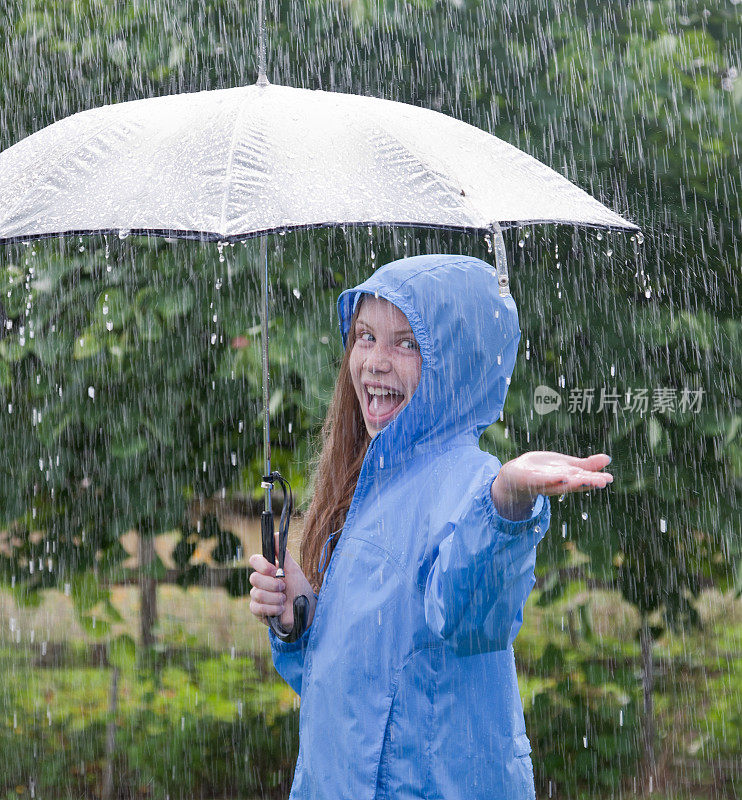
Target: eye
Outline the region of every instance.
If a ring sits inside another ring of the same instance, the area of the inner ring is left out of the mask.
[[[366,331],[362,331],[357,337],[357,340],[362,341],[367,341],[365,342],[371,341],[374,339],[373,334],[370,333]],[[369,339],[363,338],[367,336],[372,338]]]
[[[402,341],[402,346],[406,349],[413,350],[417,350],[418,348],[417,342],[413,339],[406,339]]]

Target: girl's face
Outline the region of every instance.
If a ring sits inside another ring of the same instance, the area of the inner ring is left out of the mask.
[[[367,295],[362,298],[361,307],[355,324],[355,340],[349,361],[350,372],[369,435],[373,437],[391,421],[410,400],[419,383],[421,371],[421,357],[420,350],[406,317],[395,305],[385,299]]]

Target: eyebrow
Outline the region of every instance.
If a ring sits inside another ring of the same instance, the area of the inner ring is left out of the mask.
[[[415,335],[413,331],[409,325],[407,328],[398,330],[393,333],[394,336],[407,333]],[[363,325],[372,329],[374,327],[367,321],[360,318],[356,320],[356,325]]]

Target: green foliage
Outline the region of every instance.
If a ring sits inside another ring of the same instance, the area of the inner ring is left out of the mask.
[[[117,752],[114,767],[115,782],[120,791],[157,798],[194,796],[285,797],[292,777],[298,734],[298,711],[285,709],[289,691],[281,681],[264,682],[251,658],[168,650],[160,675],[135,670],[133,642],[129,637],[119,637],[108,645],[109,659],[120,668],[119,708],[116,717]],[[0,771],[0,797],[34,781],[38,795],[51,792],[55,797],[99,796],[104,768],[110,671],[68,667],[52,670],[23,670],[11,652],[0,650],[0,663],[3,667],[0,693],[11,692],[16,699],[11,715],[0,723],[0,751],[4,754]]]
[[[567,655],[560,647],[550,641],[539,660],[533,666],[536,673],[546,678],[552,676],[535,695],[526,713],[527,731],[532,744],[535,777],[539,794],[575,798],[581,791],[592,797],[604,796],[635,774],[639,763],[639,722],[636,709],[636,680],[629,669],[617,669],[615,665],[584,656]]]

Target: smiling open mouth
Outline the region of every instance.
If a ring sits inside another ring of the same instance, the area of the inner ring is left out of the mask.
[[[404,394],[390,390],[366,386],[366,396],[367,408],[370,416],[376,421],[382,421],[392,416],[395,412],[402,404],[404,400]]]

